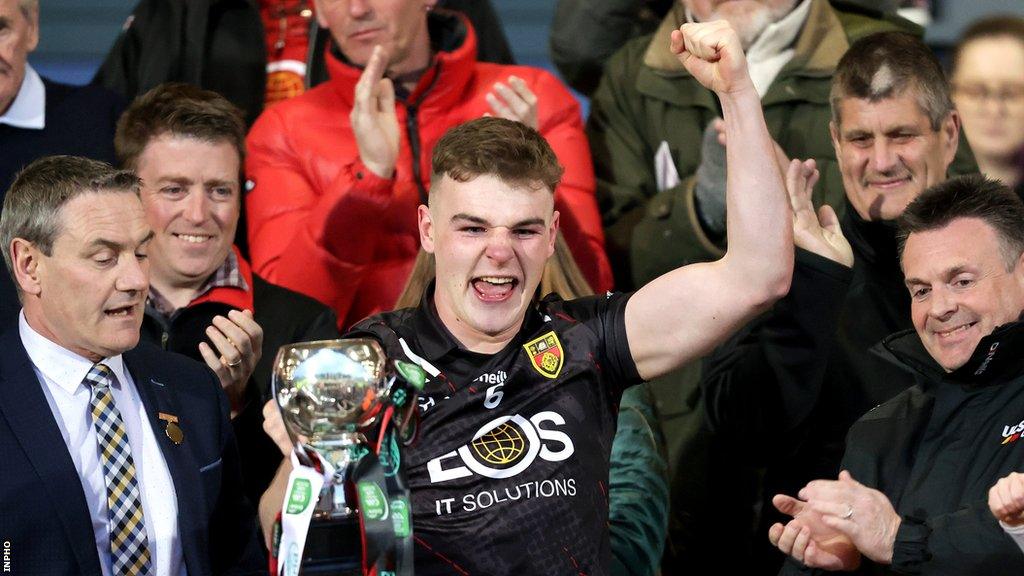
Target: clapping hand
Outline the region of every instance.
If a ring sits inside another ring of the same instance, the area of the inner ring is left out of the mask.
[[[216,374],[231,403],[233,415],[241,409],[247,383],[262,355],[263,330],[254,319],[251,311],[232,310],[225,316],[215,316],[211,324],[206,330],[206,334],[217,350],[205,342],[199,343],[199,351],[205,362]]]
[[[514,75],[509,77],[507,85],[500,82],[494,83],[494,90],[486,94],[486,99],[495,116],[520,122],[536,130],[538,129],[537,98],[527,85],[525,81]]]
[[[374,49],[366,66],[356,85],[354,103],[350,115],[350,120],[361,159],[364,165],[375,174],[383,178],[392,178],[398,157],[400,131],[395,108],[395,93],[392,80],[384,77],[389,57],[379,44]]]
[[[813,188],[820,176],[814,160],[801,161],[792,159],[785,174],[785,180],[793,214],[793,225],[794,243],[798,247],[848,267],[853,267],[854,257],[852,248],[843,234],[835,211],[829,205],[823,205],[816,214],[811,200]]]

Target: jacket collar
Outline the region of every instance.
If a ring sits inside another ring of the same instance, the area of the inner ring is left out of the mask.
[[[946,382],[972,387],[1003,383],[1014,378],[1024,375],[1024,321],[1019,320],[998,327],[990,334],[981,339],[970,359],[961,367],[951,372],[943,370],[927,352],[915,331],[905,330],[889,336],[882,341],[882,354],[925,377],[928,384]]]
[[[810,10],[803,28],[797,37],[793,57],[780,73],[779,77],[789,74],[798,74],[814,76],[830,76],[842,56],[848,48],[849,44],[838,17],[826,0],[811,0]],[[649,67],[666,75],[690,75],[668,48],[671,33],[686,21],[684,8],[681,3],[675,3],[655,32],[644,56],[644,64]]]
[[[861,218],[847,199],[844,214],[841,219],[841,227],[852,247],[857,261],[868,264],[873,270],[884,272],[888,276],[902,280],[902,271],[900,267],[896,236],[897,228],[895,221],[867,221]]]
[[[476,63],[477,42],[475,32],[468,19],[460,13],[437,9],[428,14],[428,28],[432,47],[435,53],[432,66],[423,74],[414,90],[400,101],[408,106],[424,104],[432,108],[447,108],[456,103],[463,92],[473,73]],[[363,69],[351,63],[333,47],[329,47],[325,54],[327,70],[333,86],[338,95],[345,104],[351,107],[354,101],[354,89]]]

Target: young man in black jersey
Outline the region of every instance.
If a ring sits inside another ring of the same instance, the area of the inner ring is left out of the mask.
[[[429,206],[419,206],[418,217],[422,247],[436,256],[436,278],[418,307],[379,315],[359,323],[349,335],[378,338],[390,356],[419,364],[429,377],[420,399],[420,440],[401,455],[412,493],[417,574],[608,574],[608,459],[622,389],[666,372],[705,353],[788,290],[792,266],[791,216],[782,178],[738,38],[725,22],[685,25],[673,35],[671,49],[698,80],[719,95],[730,144],[728,186],[729,252],[718,262],[682,267],[657,279],[633,294],[614,294],[569,301],[549,297],[538,302],[536,292],[544,265],[552,254],[560,219],[552,198],[562,172],[551,149],[536,131],[515,122],[492,118],[471,121],[450,131],[435,147]],[[260,504],[264,521],[281,509],[284,472]],[[280,439],[280,425],[271,423],[267,431]]]

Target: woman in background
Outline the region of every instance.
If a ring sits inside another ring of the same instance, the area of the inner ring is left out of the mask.
[[[1001,180],[1024,198],[1024,95],[1024,18],[1005,15],[987,18],[977,21],[967,29],[954,50],[951,76],[954,100],[962,118],[964,131],[982,174]]]

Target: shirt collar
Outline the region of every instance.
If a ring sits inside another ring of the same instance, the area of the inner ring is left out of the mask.
[[[767,59],[778,54],[791,47],[803,27],[810,10],[810,0],[803,0],[799,5],[783,18],[768,25],[762,32],[746,52],[747,59],[752,63]]]
[[[18,128],[42,130],[45,126],[45,87],[40,76],[31,66],[26,63],[25,75],[17,95],[5,114],[0,117],[0,124],[6,124]]]
[[[468,352],[449,330],[445,326],[438,315],[434,301],[435,284],[432,280],[425,290],[419,305],[412,318],[412,323],[418,347],[423,353],[423,357],[429,361],[434,362],[451,352],[457,350],[464,350]],[[508,344],[514,345],[523,340],[524,335],[536,330],[541,318],[534,303],[527,308],[526,315],[520,328],[515,337]]]
[[[424,353],[424,357],[429,361],[435,361],[442,357],[449,352],[460,347],[460,343],[448,330],[438,316],[434,302],[434,296],[435,284],[432,280],[425,290],[418,307],[413,317],[413,325],[415,330],[416,338],[420,348]]]
[[[192,298],[193,301],[197,299],[218,287],[230,287],[248,291],[249,287],[241,271],[238,257],[234,250],[230,250],[224,261],[207,279]],[[152,286],[150,286],[148,298],[148,305],[164,317],[170,317],[176,310],[172,303]]]
[[[23,344],[30,359],[38,372],[72,395],[81,384],[95,363],[65,348],[43,336],[29,325],[23,311],[19,315],[19,333]],[[115,387],[125,383],[125,369],[122,354],[101,360],[113,372],[116,378]]]

